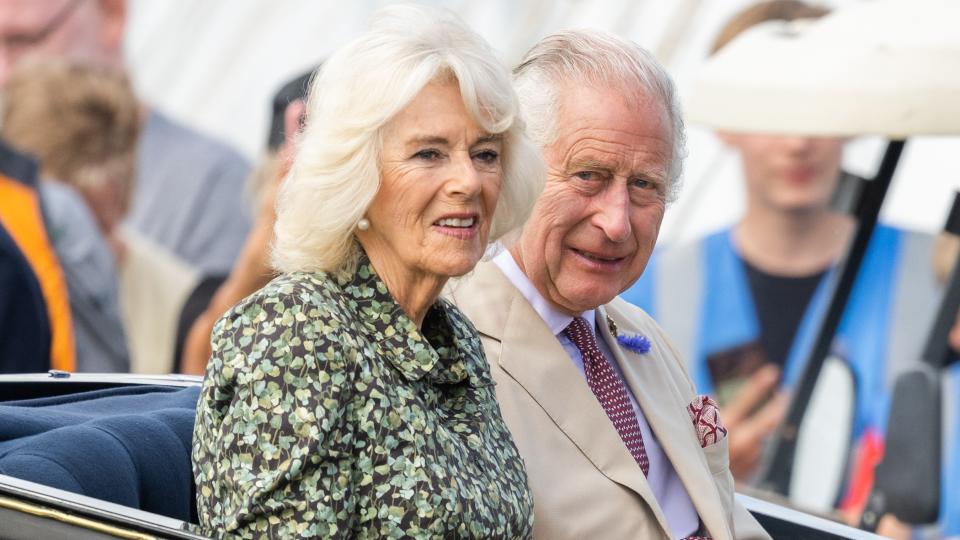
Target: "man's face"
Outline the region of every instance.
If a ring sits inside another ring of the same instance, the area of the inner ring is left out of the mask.
[[[117,52],[108,49],[119,46],[119,32],[123,28],[117,28],[118,21],[103,17],[99,0],[0,0],[0,87],[5,85],[11,71],[19,62],[28,57],[43,55],[59,57],[63,56],[96,63],[105,62],[105,56]]]
[[[544,297],[555,307],[568,314],[578,314],[607,303],[639,278],[655,245],[665,208],[665,194],[672,148],[672,134],[669,119],[663,106],[645,96],[626,94],[616,89],[569,83],[558,88],[557,139],[543,149],[548,172],[546,185],[518,242],[510,249],[519,265]]]
[[[728,144],[737,149],[741,156],[749,205],[761,206],[776,212],[800,212],[819,211],[828,208],[833,193],[838,182],[844,138],[786,136],[763,134],[741,134],[721,133],[721,138]]]

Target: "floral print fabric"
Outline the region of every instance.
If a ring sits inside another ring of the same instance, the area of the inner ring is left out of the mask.
[[[455,307],[439,299],[426,315],[421,331],[402,311],[365,257],[353,275],[337,278],[325,273],[284,275],[232,309],[218,322],[213,333],[213,349],[199,403],[194,435],[193,463],[202,528],[207,534],[262,538],[527,538],[532,533],[533,511],[525,470],[496,404],[493,382],[475,329]]]

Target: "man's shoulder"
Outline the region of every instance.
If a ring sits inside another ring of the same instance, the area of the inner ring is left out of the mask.
[[[469,273],[463,276],[449,281],[445,287],[443,295],[467,317],[481,334],[500,335],[506,314],[515,295],[519,294],[493,261],[482,261]]]
[[[617,297],[603,307],[606,313],[621,332],[638,334],[648,339],[657,352],[654,357],[662,358],[668,365],[671,371],[676,370],[676,374],[681,377],[689,383],[689,377],[683,359],[671,340],[656,321],[644,310],[619,297]]]
[[[608,315],[613,321],[619,325],[624,324],[634,327],[640,330],[654,331],[658,336],[663,332],[660,327],[647,312],[631,303],[618,296],[603,306]]]
[[[626,326],[631,332],[637,331],[650,339],[659,339],[663,335],[663,331],[656,321],[643,309],[629,302],[618,296],[604,306],[607,316],[619,327]]]
[[[479,289],[489,289],[495,287],[501,287],[510,285],[509,281],[496,263],[491,260],[481,260],[471,271],[464,275],[450,280],[445,290],[451,292],[472,291]]]

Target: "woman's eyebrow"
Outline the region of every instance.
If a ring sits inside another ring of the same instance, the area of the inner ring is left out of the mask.
[[[416,135],[406,141],[406,146],[428,145],[447,146],[451,145],[449,139],[443,136],[433,135]],[[503,138],[503,134],[487,134],[477,138],[472,145],[496,142],[501,142]]]
[[[418,135],[420,136],[415,136],[407,140],[406,144],[409,146],[425,144],[428,145],[442,145],[444,146],[449,145],[449,141],[446,137],[433,135]]]
[[[497,134],[487,134],[480,137],[476,140],[474,144],[480,144],[496,142],[500,142],[503,140],[503,136],[502,132]]]

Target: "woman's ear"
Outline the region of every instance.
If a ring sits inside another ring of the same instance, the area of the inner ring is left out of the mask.
[[[286,145],[294,145],[296,140],[299,136],[302,129],[305,116],[306,105],[304,99],[295,99],[288,104],[284,110],[284,136]]]

